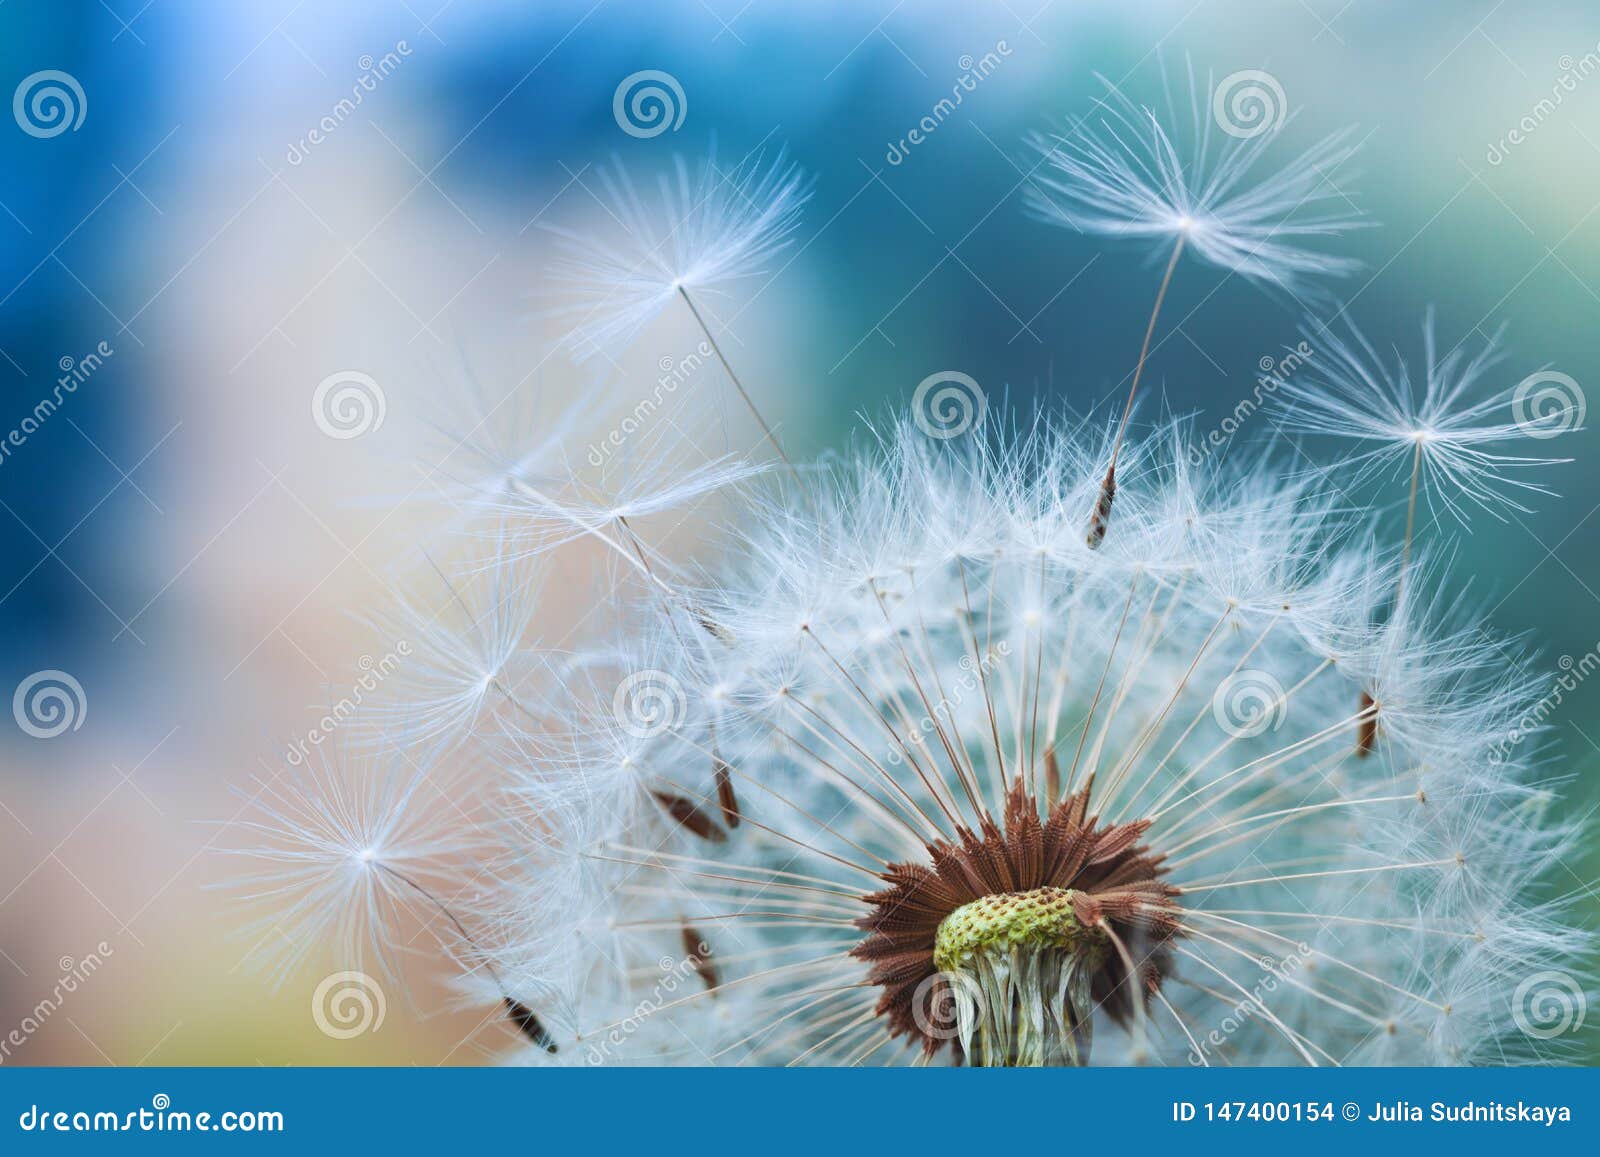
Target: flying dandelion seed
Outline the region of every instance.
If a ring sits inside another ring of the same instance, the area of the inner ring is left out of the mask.
[[[1335,237],[1367,223],[1338,184],[1356,151],[1349,131],[1336,132],[1271,169],[1266,159],[1287,121],[1246,137],[1218,133],[1208,98],[1190,69],[1185,113],[1169,93],[1162,112],[1138,105],[1113,83],[1097,108],[1068,129],[1031,135],[1027,143],[1039,162],[1025,190],[1025,202],[1040,221],[1122,240],[1159,242],[1251,280],[1298,294],[1311,287],[1313,278],[1346,275],[1360,266],[1354,260],[1313,249],[1309,242]]]
[[[1522,499],[1553,492],[1522,474],[1563,460],[1507,454],[1500,448],[1530,438],[1528,424],[1519,420],[1516,383],[1494,388],[1486,384],[1505,358],[1497,334],[1473,350],[1463,341],[1440,355],[1431,309],[1423,322],[1422,360],[1410,363],[1397,353],[1388,364],[1354,325],[1344,322],[1341,333],[1322,328],[1305,330],[1318,352],[1313,364],[1281,389],[1278,423],[1282,430],[1348,440],[1359,448],[1342,466],[1358,481],[1372,474],[1411,472],[1413,507],[1419,491],[1438,513],[1465,523],[1468,505],[1500,518],[1503,510],[1529,512]]]
[[[1105,541],[1117,492],[1118,459],[1165,298],[1182,255],[1187,252],[1248,279],[1296,296],[1307,293],[1309,277],[1345,275],[1358,264],[1305,247],[1306,239],[1334,236],[1366,223],[1332,178],[1355,153],[1347,131],[1330,136],[1266,175],[1262,158],[1283,123],[1281,118],[1218,138],[1213,127],[1232,124],[1225,116],[1208,116],[1191,66],[1188,77],[1190,109],[1188,133],[1169,90],[1166,103],[1166,127],[1153,109],[1139,107],[1112,83],[1097,110],[1066,132],[1032,134],[1027,143],[1038,158],[1024,192],[1025,205],[1045,223],[1115,238],[1166,241],[1170,246],[1106,469],[1089,518],[1086,541],[1093,550]],[[1225,78],[1214,94],[1222,101],[1232,81],[1266,74],[1242,73]]]
[[[1320,349],[1317,364],[1297,380],[1284,384],[1276,423],[1286,432],[1328,436],[1355,443],[1360,449],[1338,465],[1352,487],[1376,476],[1409,474],[1401,563],[1393,594],[1396,612],[1403,609],[1415,541],[1419,495],[1425,498],[1436,521],[1446,516],[1466,526],[1469,506],[1503,519],[1503,510],[1530,511],[1521,498],[1553,493],[1525,473],[1562,460],[1510,455],[1497,448],[1531,436],[1518,411],[1519,386],[1485,390],[1482,385],[1503,359],[1497,334],[1470,356],[1464,342],[1439,355],[1431,309],[1423,322],[1422,362],[1416,368],[1397,354],[1388,367],[1355,325],[1345,322],[1346,337],[1322,325],[1314,331]],[[1399,708],[1369,686],[1361,691],[1358,754],[1368,755]]]
[[[678,157],[670,175],[662,174],[653,192],[643,193],[621,162],[597,169],[600,229],[579,233],[557,225],[546,228],[558,238],[565,256],[548,271],[563,300],[556,313],[573,324],[566,338],[575,355],[584,359],[603,350],[615,351],[629,343],[647,323],[676,300],[690,301],[690,293],[719,293],[733,283],[760,275],[792,243],[811,185],[800,169],[781,155],[770,162],[758,154],[724,166],[713,153],[695,169]]]

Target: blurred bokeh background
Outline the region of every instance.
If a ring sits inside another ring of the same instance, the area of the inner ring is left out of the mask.
[[[1163,77],[1263,69],[1282,83],[1293,144],[1355,125],[1362,155],[1336,185],[1381,225],[1339,243],[1367,265],[1340,293],[1375,342],[1416,351],[1430,304],[1445,346],[1508,330],[1500,386],[1552,367],[1587,388],[1600,383],[1600,16],[1588,1],[1378,0],[987,0],[980,2],[665,0],[393,0],[216,4],[193,0],[12,0],[0,7],[0,91],[19,94],[0,126],[0,442],[0,636],[2,697],[40,671],[66,672],[81,688],[73,725],[50,739],[0,725],[0,1036],[4,1064],[476,1063],[494,1053],[475,1011],[437,1012],[438,952],[420,928],[409,970],[420,1013],[392,1007],[383,1031],[343,1042],[319,1033],[307,1011],[316,964],[271,986],[223,881],[238,865],[214,853],[250,796],[378,647],[360,615],[384,606],[442,505],[413,462],[422,433],[461,417],[461,378],[529,398],[522,436],[601,379],[649,387],[661,356],[681,356],[699,340],[687,317],[664,316],[617,365],[577,370],[554,345],[540,290],[554,251],[545,224],[580,229],[598,220],[594,167],[616,156],[641,175],[712,147],[728,158],[785,147],[817,180],[796,244],[770,272],[710,305],[729,353],[796,453],[837,446],[937,370],[968,372],[997,404],[1104,405],[1127,376],[1159,272],[1141,254],[1045,227],[1022,212],[1024,133],[1087,113],[1105,75],[1140,100],[1160,100]],[[1581,431],[1530,449],[1568,456],[1529,516],[1424,527],[1468,595],[1505,634],[1526,634],[1553,681],[1600,644],[1600,433]],[[1300,309],[1192,263],[1177,278],[1148,373],[1152,401],[1214,425],[1251,391],[1261,361],[1297,340]],[[1571,780],[1565,807],[1587,814],[1600,750],[1600,686],[1578,685],[1550,716],[1552,753]],[[385,423],[360,438],[332,439],[312,419],[317,383],[344,370],[369,375],[386,397]],[[617,85],[642,69],[670,73],[685,94],[682,124],[652,137],[624,132],[612,110]],[[82,121],[35,123],[22,91],[67,73]],[[1596,842],[1551,871],[1555,889],[1590,897],[1600,859]],[[996,62],[921,142],[890,155],[986,55]],[[553,583],[541,616],[559,625],[582,605],[581,583]],[[699,436],[736,446],[752,432],[711,413]],[[58,1001],[62,976],[94,969]]]

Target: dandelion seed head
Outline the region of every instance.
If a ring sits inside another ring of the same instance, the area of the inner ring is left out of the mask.
[[[1370,546],[1309,483],[1257,462],[1197,469],[1181,461],[1182,434],[1171,431],[1133,446],[1123,519],[1101,553],[1076,550],[1077,519],[1040,520],[1062,493],[1093,493],[1096,432],[1048,425],[935,456],[909,423],[810,482],[810,499],[781,502],[748,525],[700,598],[740,641],[735,647],[669,629],[656,606],[647,661],[686,696],[670,727],[629,741],[627,775],[570,777],[574,766],[529,769],[528,798],[560,798],[583,832],[546,824],[565,853],[619,871],[617,894],[593,893],[610,944],[641,958],[675,958],[683,922],[705,928],[721,962],[717,989],[676,992],[637,1055],[654,1057],[667,1022],[713,1059],[813,1063],[929,1058],[977,1063],[1189,1062],[1184,1025],[1206,1025],[1269,978],[1268,1008],[1204,1059],[1217,1063],[1330,1063],[1367,1055],[1395,1063],[1458,1063],[1519,1046],[1506,1016],[1463,970],[1509,975],[1564,922],[1557,908],[1531,919],[1520,896],[1537,861],[1567,836],[1546,819],[1530,837],[1503,819],[1533,788],[1534,767],[1516,758],[1491,768],[1484,755],[1528,698],[1529,684],[1478,631],[1452,627],[1425,598],[1385,621],[1393,566],[1374,565]],[[561,988],[588,1032],[605,1031],[647,992],[595,956]],[[519,921],[545,870],[533,855],[497,897],[510,957],[537,958],[573,932]],[[1368,757],[1357,753],[1357,691],[1366,686],[1383,700],[1381,739]],[[936,531],[952,510],[986,533],[953,554]],[[737,828],[719,811],[713,772],[727,767],[740,800]],[[596,711],[572,751],[616,752]],[[1035,1039],[1006,1028],[1036,1015],[1055,1027]]]

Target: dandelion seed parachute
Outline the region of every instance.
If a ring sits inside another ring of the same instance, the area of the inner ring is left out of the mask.
[[[1463,341],[1440,356],[1431,309],[1423,322],[1422,360],[1414,365],[1397,353],[1389,366],[1359,329],[1347,321],[1336,331],[1323,328],[1305,331],[1316,352],[1309,364],[1281,387],[1276,422],[1283,431],[1344,439],[1355,443],[1358,451],[1342,464],[1357,482],[1371,476],[1419,469],[1423,492],[1434,511],[1465,523],[1469,505],[1501,518],[1505,510],[1528,512],[1524,497],[1552,494],[1547,487],[1518,474],[1565,460],[1508,454],[1498,447],[1528,439],[1528,427],[1514,420],[1514,384],[1495,389],[1487,383],[1504,358],[1497,334],[1472,353]]]
[[[401,748],[443,751],[490,719],[516,715],[525,725],[536,713],[544,684],[533,677],[540,665],[539,648],[530,645],[529,630],[538,605],[539,573],[524,559],[529,549],[517,531],[502,531],[491,558],[454,574],[427,556],[425,570],[427,598],[396,592],[393,604],[372,621],[378,637],[396,640],[404,655],[364,708],[353,741]]]
[[[241,935],[253,940],[252,954],[271,963],[274,976],[280,983],[306,958],[331,946],[341,966],[396,973],[400,939],[396,929],[412,917],[431,924],[433,916],[421,889],[447,887],[461,854],[481,843],[448,802],[449,783],[439,765],[424,752],[405,752],[391,745],[372,755],[353,753],[331,742],[310,748],[299,762],[257,782],[242,814],[229,825],[241,837],[223,851],[246,858],[256,866],[231,882],[242,905],[258,913],[241,927]],[[440,809],[453,812],[441,820]]]
[[[478,372],[463,351],[456,370],[434,372],[407,407],[423,414],[423,438],[405,443],[407,467],[419,466],[404,492],[388,499],[395,505],[421,500],[441,503],[450,514],[446,530],[478,531],[495,522],[494,513],[523,487],[550,489],[564,484],[573,471],[568,456],[578,420],[593,407],[568,404],[562,407],[549,403],[557,391],[541,363],[508,382]],[[560,393],[571,393],[572,385],[563,381]]]
[[[769,161],[757,152],[730,166],[719,166],[714,153],[694,170],[681,158],[675,159],[673,173],[660,177],[655,199],[644,198],[621,161],[597,170],[602,229],[580,233],[550,225],[563,248],[563,258],[549,269],[552,287],[563,294],[557,314],[571,323],[566,342],[578,360],[628,345],[645,325],[683,291],[719,291],[730,283],[762,273],[770,261],[790,245],[811,187],[804,173],[781,154]]]
[[[1357,262],[1309,247],[1308,241],[1334,237],[1362,224],[1361,215],[1332,182],[1356,151],[1347,131],[1331,135],[1269,172],[1266,157],[1282,126],[1240,138],[1222,132],[1211,118],[1211,104],[1189,70],[1191,109],[1186,125],[1169,93],[1164,116],[1136,104],[1110,81],[1097,110],[1063,132],[1035,133],[1027,141],[1039,162],[1023,196],[1040,221],[1120,239],[1171,240],[1208,263],[1298,295],[1313,289],[1312,278],[1349,274]]]

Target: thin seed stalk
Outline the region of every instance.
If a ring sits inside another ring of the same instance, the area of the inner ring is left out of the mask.
[[[1180,232],[1165,269],[1143,339],[1129,392],[1115,437],[1110,462],[1091,517],[1086,539],[1089,550],[1098,549],[1105,539],[1116,492],[1115,469],[1158,319],[1178,261],[1183,251],[1187,238],[1187,232]]]

